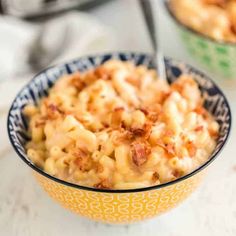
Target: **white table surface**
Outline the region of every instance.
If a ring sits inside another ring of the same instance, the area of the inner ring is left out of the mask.
[[[187,200],[177,208],[157,218],[144,222],[132,225],[122,226],[113,226],[97,223],[80,217],[62,208],[50,199],[36,183],[32,177],[31,172],[27,166],[17,157],[10,147],[6,132],[6,113],[0,110],[0,216],[0,235],[5,236],[35,236],[86,235],[90,236],[97,235],[109,236],[116,235],[133,235],[137,236],[142,235],[182,236],[186,235],[197,236],[197,235],[206,236],[210,235],[215,236],[236,236],[236,135],[233,128],[229,142],[220,156],[209,169],[209,173],[204,182],[196,192]],[[117,0],[95,10],[91,11],[99,20],[112,27],[117,36],[119,43],[117,50],[122,50],[151,51],[151,48],[136,0]],[[160,6],[160,15],[162,48],[165,54],[172,57],[182,59],[192,64],[196,63],[186,54],[174,31],[170,20]],[[217,83],[221,86],[228,98],[232,109],[233,116],[236,117],[236,80],[226,82],[216,78]],[[0,85],[0,93],[5,95],[0,97],[6,102],[14,96],[14,93],[8,95],[3,85]]]

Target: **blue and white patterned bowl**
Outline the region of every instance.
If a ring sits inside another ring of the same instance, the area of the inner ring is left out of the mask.
[[[174,181],[156,186],[139,189],[125,190],[105,190],[75,185],[56,178],[47,174],[33,164],[27,156],[25,150],[24,145],[28,139],[27,134],[27,121],[23,115],[22,110],[24,106],[30,103],[37,103],[42,97],[47,96],[48,90],[54,84],[57,79],[63,75],[72,73],[78,70],[82,72],[95,67],[110,59],[118,59],[124,61],[132,61],[137,65],[142,64],[152,68],[152,56],[140,53],[129,53],[113,53],[102,55],[88,56],[73,60],[67,63],[51,67],[37,74],[18,94],[14,100],[10,109],[7,122],[9,138],[16,152],[34,171],[39,181],[50,195],[66,207],[80,214],[96,220],[115,223],[127,223],[156,215],[173,207],[179,202],[186,198],[195,188],[195,183],[205,167],[209,165],[216,157],[222,149],[225,144],[230,132],[231,124],[231,114],[229,105],[226,98],[223,93],[212,80],[202,73],[192,67],[181,62],[170,59],[165,60],[167,72],[168,82],[172,83],[176,78],[182,74],[191,74],[197,82],[205,100],[205,108],[213,115],[220,125],[220,136],[217,142],[217,145],[209,160],[193,172]],[[114,209],[121,209],[119,208],[114,208],[114,200],[118,205],[123,204],[121,199],[124,197],[128,205],[123,212],[123,210],[114,213]],[[138,215],[132,211],[136,212],[138,204],[140,212]],[[93,208],[94,205],[104,204],[99,208]],[[111,210],[102,211],[106,203],[106,208]],[[156,200],[156,206],[152,208]],[[102,212],[96,212],[100,209]],[[96,194],[92,197],[89,195]],[[142,204],[139,202],[143,200]]]

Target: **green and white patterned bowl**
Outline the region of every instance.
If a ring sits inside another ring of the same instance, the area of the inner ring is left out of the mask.
[[[165,3],[166,8],[169,14],[174,21],[178,32],[185,46],[192,57],[202,64],[207,70],[214,73],[219,75],[224,78],[231,79],[236,78],[236,44],[232,43],[222,42],[218,42],[206,36],[201,34],[182,24],[174,15],[171,10],[169,6],[169,0],[166,0]]]

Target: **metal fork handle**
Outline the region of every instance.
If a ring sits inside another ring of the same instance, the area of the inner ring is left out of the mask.
[[[160,49],[158,34],[156,25],[155,24],[155,20],[153,12],[154,9],[158,9],[151,3],[151,0],[139,0],[139,1],[144,18],[149,34],[152,44],[155,55],[154,56],[154,63],[157,69],[159,77],[162,79],[166,79],[166,74],[164,57]],[[158,11],[155,12],[156,16],[156,19],[159,19],[158,15]],[[158,0],[154,0],[152,1],[156,1]]]

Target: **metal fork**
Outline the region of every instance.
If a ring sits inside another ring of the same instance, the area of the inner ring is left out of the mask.
[[[160,78],[166,80],[166,71],[164,57],[160,49],[160,41],[158,35],[158,29],[156,23],[155,25],[155,20],[153,12],[155,12],[156,17],[157,21],[159,19],[157,7],[155,5],[154,1],[159,1],[157,0],[139,0],[140,5],[142,10],[145,21],[149,34],[152,44],[154,52],[154,66],[156,67],[158,74]],[[157,9],[156,10],[156,11],[153,10]]]

